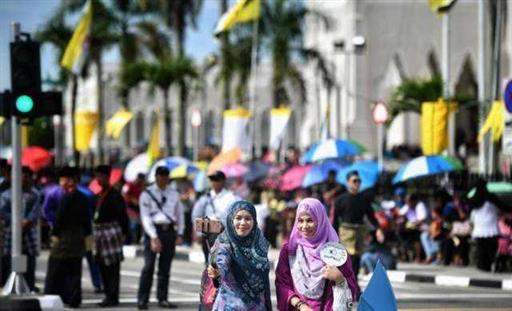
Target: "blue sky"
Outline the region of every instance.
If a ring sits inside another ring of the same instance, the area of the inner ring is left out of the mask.
[[[56,8],[57,8],[61,0],[0,0],[0,92],[10,87],[9,42],[11,41],[10,34],[10,26],[11,22],[20,22],[23,32],[34,34],[40,26],[41,27]],[[187,36],[186,49],[188,54],[192,57],[200,61],[207,55],[218,48],[218,44],[212,34],[219,16],[218,0],[204,0],[202,10],[198,20],[198,30],[189,30]],[[45,45],[41,50],[42,79],[51,75],[55,75],[58,70],[56,56],[53,49],[49,46]],[[105,55],[105,62],[114,62],[118,59],[118,55],[114,50]]]

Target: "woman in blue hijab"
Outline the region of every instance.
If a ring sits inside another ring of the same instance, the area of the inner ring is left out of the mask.
[[[226,229],[219,237],[214,247],[210,260],[211,264],[216,264],[216,269],[209,267],[209,275],[216,275],[219,279],[220,285],[214,305],[212,310],[248,310],[252,311],[271,310],[269,275],[270,264],[267,257],[269,244],[257,226],[256,213],[255,207],[249,201],[238,201],[233,203],[229,209],[226,221]]]

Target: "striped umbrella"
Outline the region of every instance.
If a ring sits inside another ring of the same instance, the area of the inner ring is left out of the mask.
[[[329,159],[344,158],[346,157],[359,155],[366,150],[362,145],[352,140],[329,139],[321,142],[317,144],[313,144],[306,152],[303,156],[301,160],[302,163],[309,163]]]
[[[452,157],[437,155],[431,156],[421,156],[410,161],[401,167],[393,179],[393,184],[420,177],[428,176],[463,169],[463,165],[456,159]]]

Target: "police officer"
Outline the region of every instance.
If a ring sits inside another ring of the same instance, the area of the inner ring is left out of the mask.
[[[184,230],[184,208],[181,202],[179,193],[171,188],[169,184],[169,170],[166,166],[161,166],[156,169],[155,176],[155,183],[144,190],[139,199],[141,219],[145,234],[144,241],[144,266],[141,272],[138,294],[138,309],[148,309],[147,305],[152,284],[155,263],[157,255],[159,255],[157,293],[158,305],[163,308],[174,308],[178,307],[168,301],[168,289],[171,263],[175,253],[175,246],[181,244]]]

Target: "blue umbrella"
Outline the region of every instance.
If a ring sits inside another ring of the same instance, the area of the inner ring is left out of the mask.
[[[319,161],[329,159],[342,158],[359,155],[366,150],[362,145],[352,140],[329,139],[321,142],[317,144],[313,144],[306,152],[301,159],[302,163],[307,163]]]
[[[431,156],[423,156],[415,158],[402,166],[392,180],[393,184],[405,181],[414,178],[427,176],[463,169],[463,165],[456,159],[452,157],[436,155]]]
[[[358,311],[394,311],[398,310],[396,300],[392,286],[387,276],[386,271],[380,261],[378,261],[373,274],[365,290],[361,295],[358,306]]]
[[[363,160],[354,163],[344,168],[338,172],[336,180],[340,183],[348,187],[347,180],[347,174],[352,171],[357,171],[361,179],[360,191],[363,191],[374,186],[377,182],[380,174],[378,163],[375,161],[367,160]]]
[[[337,172],[347,165],[342,162],[333,160],[329,160],[318,164],[315,164],[312,168],[306,175],[302,183],[302,187],[306,188],[311,186],[315,184],[321,183],[327,180],[329,171],[333,170]]]

